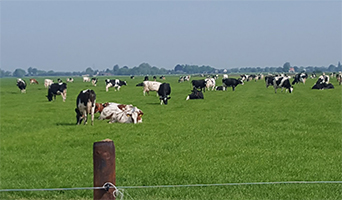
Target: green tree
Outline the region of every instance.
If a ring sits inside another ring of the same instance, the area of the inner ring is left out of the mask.
[[[336,66],[331,64],[328,68],[328,71],[331,72],[336,72]]]
[[[113,66],[113,74],[117,74],[118,73],[120,68],[119,65],[118,66],[117,64]]]
[[[86,74],[93,75],[94,74],[94,70],[90,67],[88,67],[85,72]]]
[[[283,72],[289,72],[289,70],[291,67],[290,63],[289,62],[285,62],[287,63],[284,63],[283,68]]]
[[[24,76],[26,74],[25,70],[21,69],[17,69],[13,72],[13,76],[16,77],[20,78]]]

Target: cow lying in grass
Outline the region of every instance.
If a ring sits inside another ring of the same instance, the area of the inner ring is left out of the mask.
[[[95,112],[97,112],[101,113],[98,119],[101,120],[105,119],[109,119],[109,123],[113,123],[117,122],[122,123],[134,123],[134,124],[138,123],[142,123],[142,118],[143,112],[139,109],[136,107],[132,105],[128,105],[110,102],[108,103],[101,104],[97,103],[96,104]]]

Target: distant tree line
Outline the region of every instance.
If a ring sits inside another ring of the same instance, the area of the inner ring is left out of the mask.
[[[86,68],[85,71],[77,72],[55,72],[52,70],[49,71],[39,70],[36,68],[29,67],[26,71],[20,68],[14,70],[14,72],[6,71],[0,69],[0,77],[10,77],[39,76],[80,76],[84,75],[95,76],[103,76],[126,75],[155,75],[178,74],[209,74],[222,73],[231,74],[254,73],[254,74],[261,73],[287,73],[292,70],[292,72],[300,72],[305,71],[308,73],[337,72],[342,71],[342,66],[339,61],[337,66],[332,64],[327,67],[323,66],[321,67],[317,67],[309,66],[305,67],[291,66],[289,62],[285,62],[282,67],[246,67],[241,68],[221,69],[216,69],[212,67],[208,66],[203,66],[183,64],[177,64],[172,70],[168,70],[164,68],[159,68],[155,66],[152,66],[147,63],[142,63],[137,67],[130,68],[126,66],[121,67],[115,64],[112,69],[108,69],[100,71],[99,70],[95,70],[90,67]]]

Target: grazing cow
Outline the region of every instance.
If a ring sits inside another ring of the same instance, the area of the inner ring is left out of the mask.
[[[273,81],[273,86],[275,90],[275,94],[276,93],[278,88],[282,88],[281,89],[282,92],[284,87],[285,88],[287,93],[288,90],[290,94],[291,92],[292,94],[293,88],[290,83],[290,81],[288,77],[275,77]]]
[[[144,79],[144,81],[148,81],[149,80],[148,76],[145,76]]]
[[[98,78],[92,78],[91,81],[93,86],[97,86],[96,85],[98,81]]]
[[[90,114],[91,116],[91,125],[95,124],[94,123],[94,118],[96,99],[96,95],[94,91],[89,89],[81,91],[77,97],[76,104],[75,112],[76,112],[77,125],[81,124],[81,123],[84,118],[84,124],[87,124],[87,120],[88,116],[86,115]]]
[[[30,84],[38,84],[38,81],[35,79],[30,79]]]
[[[292,85],[296,84],[297,83],[302,82],[304,85],[307,78],[308,78],[308,74],[303,72],[301,73],[299,73],[294,76],[294,81],[293,79]]]
[[[58,83],[62,83],[63,82],[59,77],[57,80]]]
[[[331,83],[327,83],[323,82],[323,83],[317,81],[316,84],[311,88],[314,89],[322,90],[327,89],[334,89],[334,87]]]
[[[265,76],[266,89],[267,88],[270,86],[273,86],[273,83],[275,76],[271,75],[269,75]]]
[[[65,102],[67,93],[67,84],[65,83],[54,83],[50,85],[48,91],[48,95],[46,96],[50,102],[51,100],[52,102],[53,97],[55,101],[56,98],[56,95],[61,95],[63,99],[63,102]]]
[[[204,80],[206,81],[206,87],[209,92],[210,88],[212,90],[214,90],[216,85],[216,82],[214,78],[208,78]]]
[[[44,81],[44,85],[46,89],[47,88],[52,84],[53,84],[53,80],[49,79],[45,79]]]
[[[190,75],[188,75],[184,77],[184,81],[190,81],[190,77],[191,79]]]
[[[160,82],[152,81],[144,81],[143,84],[144,84],[144,88],[143,93],[145,97],[145,95],[146,91],[148,95],[149,93],[149,91],[156,91],[156,92],[158,91],[161,84]],[[158,97],[158,92],[157,95]]]
[[[74,79],[72,78],[67,78],[66,81],[69,82],[74,82]]]
[[[83,76],[83,82],[90,82],[92,80],[90,78],[85,76],[84,78]]]
[[[113,123],[117,122],[122,123],[134,123],[134,124],[138,123],[142,123],[142,117],[144,113],[139,109],[136,107],[132,105],[128,105],[115,103],[104,103],[106,104],[101,104],[104,106],[98,119],[101,120],[106,119],[110,119],[109,123]]]
[[[160,99],[160,103],[162,106],[163,102],[166,106],[168,103],[168,99],[172,98],[170,97],[169,96],[171,92],[171,88],[169,83],[163,83],[159,86],[158,93]]]
[[[153,76],[153,80],[156,81],[157,77],[155,76]]]
[[[129,77],[131,78],[129,79],[134,79],[136,77],[133,75]]]
[[[193,89],[200,89],[202,92],[202,87],[204,90],[205,93],[206,84],[207,84],[206,80],[202,79],[200,80],[192,80],[192,83]]]
[[[238,84],[244,85],[244,83],[241,79],[229,78],[227,79],[222,79],[223,87],[224,89],[223,90],[225,91],[227,87],[232,87],[232,90],[235,91],[235,86],[236,88]]]
[[[26,93],[26,83],[23,79],[19,78],[17,80],[17,84],[16,84],[20,90],[22,94],[23,93]]]
[[[215,90],[220,91],[222,91],[224,89],[223,86],[217,86],[216,85]]]
[[[161,75],[163,76],[160,76],[160,79],[165,80],[165,76]]]
[[[340,86],[342,82],[342,74],[340,73],[338,74],[336,74],[336,78],[338,83],[339,83]]]
[[[186,100],[193,99],[204,99],[203,93],[202,92],[197,90],[198,89],[193,89],[191,94],[188,95],[186,99]]]
[[[122,81],[118,79],[113,80],[115,79],[109,80],[111,79],[107,79],[105,80],[106,86],[106,92],[108,92],[108,88],[113,87],[114,87],[114,91],[116,91],[116,88],[119,92],[121,86],[126,85],[127,85],[126,81]]]
[[[312,73],[310,77],[311,79],[316,78],[316,74],[314,73]]]
[[[180,76],[179,81],[178,79],[178,83],[184,82],[184,76]]]

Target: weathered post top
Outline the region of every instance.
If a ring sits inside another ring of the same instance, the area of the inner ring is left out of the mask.
[[[105,139],[105,140],[99,142],[95,142],[93,146],[93,153],[94,175],[94,187],[101,187],[107,182],[109,182],[115,185],[116,185],[115,164],[115,148],[114,143],[113,141],[109,139]],[[104,188],[103,190],[97,189],[94,190],[94,200],[115,199],[113,195],[114,188],[110,188],[107,192]]]

